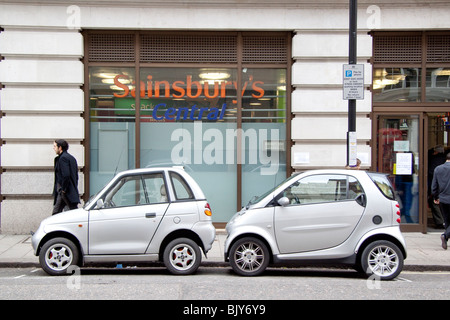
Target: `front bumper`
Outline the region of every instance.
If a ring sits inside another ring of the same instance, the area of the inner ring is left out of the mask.
[[[44,238],[46,234],[43,229],[41,225],[40,225],[36,232],[32,234],[31,240],[31,244],[33,248],[34,254],[34,255],[38,256],[39,254],[39,244],[40,244],[42,239]]]

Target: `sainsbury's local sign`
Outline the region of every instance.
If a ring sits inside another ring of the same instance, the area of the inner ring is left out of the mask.
[[[184,98],[196,99],[203,96],[208,99],[227,98],[227,90],[237,90],[237,81],[208,81],[201,82],[192,79],[192,75],[187,75],[186,79],[170,82],[166,80],[154,80],[152,76],[148,74],[146,82],[140,80],[140,95],[141,101],[147,101],[148,103],[141,103],[141,109],[147,110],[151,111],[151,115],[155,121],[201,120],[205,116],[207,120],[214,121],[223,119],[227,107],[226,102],[219,106],[209,107],[199,106],[195,105],[187,107],[174,107],[165,102],[154,103],[159,98],[186,99]],[[114,85],[121,89],[121,92],[114,92],[114,97],[125,99],[130,96],[136,98],[136,91],[134,85],[134,80],[129,87],[130,80],[128,75],[119,74],[114,77]],[[264,82],[260,81],[254,81],[251,76],[248,81],[243,82],[241,90],[241,96],[248,90],[253,98],[260,98],[264,97],[265,92],[263,88]],[[234,99],[232,103],[236,104],[238,100]],[[136,107],[132,103],[131,108]]]

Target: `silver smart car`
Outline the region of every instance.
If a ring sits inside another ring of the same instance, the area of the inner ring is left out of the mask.
[[[172,274],[193,274],[201,263],[201,248],[205,254],[211,249],[215,236],[215,230],[211,218],[211,209],[200,187],[184,170],[177,168],[153,168],[126,171],[119,173],[103,189],[81,208],[52,216],[42,221],[39,228],[32,236],[32,245],[43,269],[50,275],[63,275],[73,271],[68,267],[88,263],[110,262],[114,263],[131,262],[144,262],[162,260]]]
[[[399,205],[394,196],[394,192],[387,176],[383,174],[356,170],[315,170],[292,176],[269,192],[255,198],[229,221],[226,227],[228,235],[225,245],[225,260],[229,261],[234,271],[240,275],[252,276],[261,274],[270,263],[292,264],[292,262],[304,264],[322,264],[326,263],[351,265],[370,276],[383,280],[393,279],[399,275],[403,267],[403,262],[406,257],[406,245],[400,230],[400,212]]]

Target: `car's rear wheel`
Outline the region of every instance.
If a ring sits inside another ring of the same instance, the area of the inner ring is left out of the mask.
[[[382,280],[390,280],[396,278],[401,272],[403,268],[403,263],[404,259],[401,250],[392,242],[383,240],[379,240],[368,245],[364,250],[361,256],[361,267],[367,276]]]
[[[51,275],[66,275],[72,273],[69,267],[77,264],[79,255],[78,248],[73,242],[68,239],[64,238],[54,238],[46,242],[42,247],[40,251],[39,258],[40,264],[42,268],[46,272]]]
[[[268,266],[270,258],[269,255],[270,255],[266,245],[259,239],[251,237],[247,237],[237,240],[232,246],[230,250],[229,257],[230,263],[233,269],[237,274],[245,276],[256,276],[262,274]]]
[[[167,245],[164,251],[163,258],[164,263],[167,268],[172,274],[181,275],[188,275],[193,273],[197,270],[200,265],[201,261],[201,252],[199,247],[196,242],[190,239],[186,238],[180,238],[172,241]]]

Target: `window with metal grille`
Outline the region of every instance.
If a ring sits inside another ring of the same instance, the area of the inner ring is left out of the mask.
[[[137,47],[135,33],[118,34],[98,32],[90,32],[88,43],[88,58],[90,62],[131,62],[135,61],[135,56],[139,56],[139,61],[143,63],[237,63],[239,50],[242,50],[242,63],[276,63],[288,63],[288,41],[286,33],[275,35],[243,35],[242,49],[238,47],[238,34],[164,34],[140,33],[139,52],[135,53]]]
[[[135,38],[134,34],[113,34],[105,33],[101,34],[89,34],[88,46],[89,62],[108,62],[112,61],[123,62],[131,62],[135,60]]]
[[[141,36],[141,43],[140,62],[162,62],[185,63],[203,63],[207,62],[214,63],[237,63],[237,49],[236,36],[216,35],[212,36],[208,35],[201,35],[197,36],[187,35],[147,35],[145,34]]]
[[[249,36],[243,38],[243,63],[287,63],[287,41],[286,37],[255,36]]]
[[[375,36],[373,42],[374,50],[374,54],[373,58],[375,63],[421,63],[422,59],[422,38],[420,35],[414,36],[410,35],[406,36],[397,35],[399,36]]]
[[[427,63],[446,63],[450,62],[450,35],[431,35],[427,37]]]
[[[373,78],[372,95],[374,103],[382,102],[418,103],[422,102],[431,103],[448,103],[450,99],[450,32],[429,32],[425,31],[412,33],[406,32],[373,32]]]

